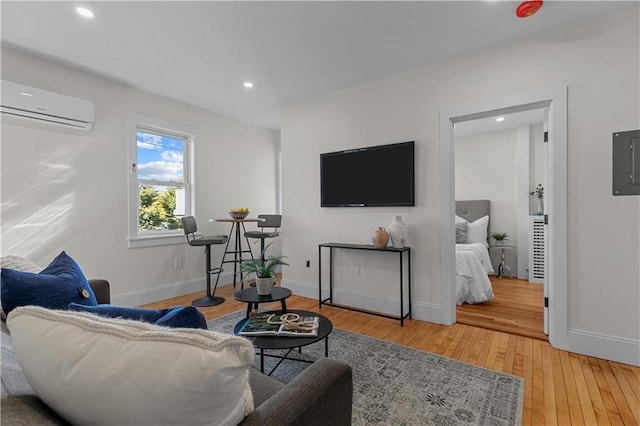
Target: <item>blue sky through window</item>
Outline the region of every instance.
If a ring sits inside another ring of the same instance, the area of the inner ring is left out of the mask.
[[[138,179],[167,181],[184,182],[183,160],[184,152],[184,139],[170,137],[142,131],[137,131],[137,175]]]

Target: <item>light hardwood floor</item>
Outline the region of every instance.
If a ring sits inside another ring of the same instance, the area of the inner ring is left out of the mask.
[[[541,425],[640,425],[640,368],[554,349],[548,342],[538,339],[475,327],[459,323],[452,326],[446,326],[415,320],[407,320],[404,327],[400,327],[399,321],[327,306],[319,310],[317,300],[293,295],[287,301],[287,308],[319,312],[331,319],[335,327],[452,358],[482,367],[523,377],[525,381],[523,424],[536,426]],[[213,307],[200,309],[208,320],[242,309],[246,309],[246,305],[233,299],[233,286],[219,287],[216,294],[227,298],[224,304]],[[189,294],[144,306],[154,308],[187,305],[203,293]],[[266,308],[279,309],[280,303],[263,305]]]
[[[488,302],[480,304],[463,304],[456,307],[456,319],[458,323],[530,337],[543,340],[549,340],[543,331],[543,306],[544,298],[543,285],[531,283],[523,280],[506,278],[501,279],[494,276],[489,276],[494,292],[494,299]]]

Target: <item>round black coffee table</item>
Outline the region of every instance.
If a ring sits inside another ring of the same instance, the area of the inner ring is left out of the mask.
[[[264,356],[279,358],[280,360],[268,375],[271,375],[275,370],[285,359],[304,362],[314,362],[306,360],[294,358],[288,358],[288,356],[296,347],[301,354],[301,347],[321,341],[323,338],[325,341],[325,357],[328,357],[328,337],[333,328],[332,322],[326,317],[315,312],[296,310],[292,310],[287,312],[309,317],[316,316],[319,320],[319,324],[317,336],[307,337],[290,337],[264,336],[248,337],[252,342],[254,347],[259,350],[261,371],[264,374]],[[284,356],[269,354],[265,354],[265,350],[277,350],[280,349],[289,349]],[[236,324],[234,328],[234,334],[238,334],[248,319],[246,318]],[[279,314],[279,311],[263,312],[267,314],[274,313]]]
[[[253,307],[257,311],[259,303],[265,303],[279,301],[281,302],[282,312],[286,313],[287,311],[285,299],[292,295],[291,289],[280,287],[273,287],[270,295],[259,295],[255,287],[251,287],[239,291],[234,294],[234,299],[248,304],[246,317],[249,317]]]

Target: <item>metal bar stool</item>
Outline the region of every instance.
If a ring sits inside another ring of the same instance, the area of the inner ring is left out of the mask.
[[[258,228],[262,228],[260,230],[245,232],[245,237],[248,238],[259,239],[261,248],[261,260],[264,262],[265,239],[278,237],[279,233],[277,230],[281,226],[282,220],[282,215],[276,214],[261,214],[257,217],[264,220],[257,223]],[[272,230],[265,231],[265,228],[272,228]]]
[[[222,267],[216,268],[211,268],[211,245],[218,244],[226,244],[228,240],[228,235],[217,235],[200,237],[196,237],[197,228],[196,219],[192,216],[186,216],[181,218],[183,230],[187,239],[189,245],[194,246],[205,246],[206,272],[206,295],[191,302],[193,306],[202,307],[214,306],[224,302],[226,300],[223,297],[215,296],[215,291],[217,287],[218,280],[217,279],[212,294],[211,289],[211,275],[214,274],[220,275],[223,271]]]

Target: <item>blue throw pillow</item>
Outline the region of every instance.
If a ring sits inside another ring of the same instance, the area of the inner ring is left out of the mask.
[[[120,318],[130,320],[137,320],[173,328],[196,328],[207,329],[206,319],[202,313],[192,306],[182,307],[176,307],[156,310],[152,309],[122,307],[118,306],[104,304],[95,306],[88,306],[75,303],[68,304],[68,309],[74,311],[80,311],[92,313],[101,316],[111,318]]]
[[[9,314],[15,307],[33,305],[51,309],[67,309],[68,304],[74,302],[79,304],[96,306],[97,302],[95,295],[92,289],[78,264],[63,251],[44,269],[39,273],[31,273],[5,268],[1,269],[1,302],[4,313]]]

